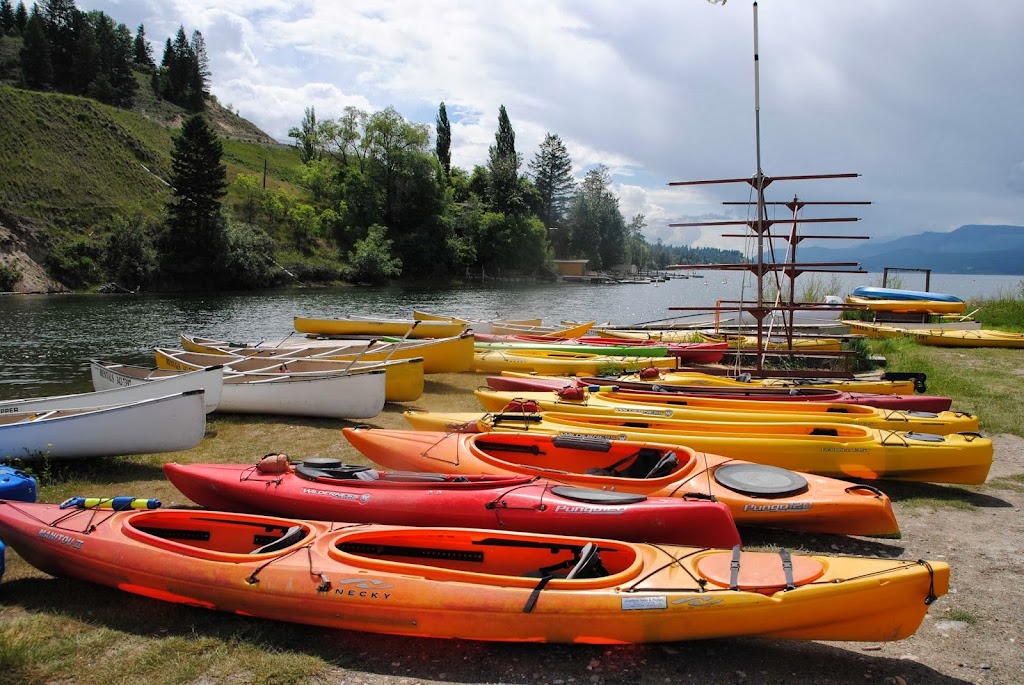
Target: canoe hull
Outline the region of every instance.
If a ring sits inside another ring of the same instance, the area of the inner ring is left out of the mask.
[[[795,588],[785,590],[779,555],[735,551],[741,574],[734,590],[720,570],[734,555],[728,550],[648,545],[601,539],[451,528],[363,526],[338,530],[336,524],[221,512],[215,517],[188,509],[121,512],[99,517],[87,510],[70,514],[54,505],[0,502],[0,531],[5,541],[32,565],[47,573],[80,579],[167,601],[270,619],[336,628],[415,636],[485,640],[606,644],[673,641],[732,636],[871,641],[903,639],[917,630],[933,600],[948,591],[949,566],[942,562],[792,555]],[[590,574],[541,580],[526,573],[553,564],[570,568],[588,551]],[[262,552],[269,537],[285,549]],[[280,534],[294,529],[298,540]],[[59,528],[47,522],[63,519]]]
[[[197,390],[127,404],[89,409],[59,411],[51,416],[43,415],[36,419],[27,421],[22,417],[8,417],[21,420],[0,425],[0,458],[30,461],[46,458],[78,458],[178,451],[192,448],[199,444],[205,434],[206,416],[203,391]]]
[[[246,355],[271,353],[275,356],[279,354],[335,360],[351,361],[356,358],[364,362],[377,362],[401,359],[423,358],[424,373],[454,373],[469,370],[472,365],[474,350],[474,340],[472,332],[456,336],[434,339],[407,340],[401,343],[366,340],[311,338],[240,344],[195,338],[191,336],[181,335],[183,349],[191,352]]]
[[[253,355],[190,352],[185,350],[168,350],[164,348],[154,348],[157,367],[183,370],[207,368],[212,365],[223,365],[229,373],[281,373],[309,375],[313,374],[360,373],[381,369],[385,372],[385,397],[388,402],[414,401],[422,396],[425,382],[425,365],[422,357],[381,361],[364,361],[355,359],[341,360],[307,356],[290,357],[286,352],[277,352],[269,349]]]
[[[456,322],[433,320],[408,320],[344,318],[320,318],[294,317],[294,327],[297,332],[309,335],[336,336],[363,335],[372,337],[387,336],[399,336],[417,339],[428,338],[440,338],[458,336],[466,330],[466,324]]]

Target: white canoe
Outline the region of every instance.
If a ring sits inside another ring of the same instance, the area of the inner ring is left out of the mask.
[[[110,384],[97,383],[97,374],[108,374],[104,367],[108,363],[91,360],[90,364],[95,392],[91,392],[57,396],[17,399],[0,402],[0,416],[41,412],[55,410],[93,408],[140,401],[200,389],[204,390],[205,412],[209,413],[215,409],[220,398],[223,375],[223,368],[207,368],[201,372],[169,376],[158,383],[126,383],[111,375]]]
[[[274,373],[225,373],[217,411],[225,413],[261,414],[350,419],[372,418],[382,411],[385,401],[385,371],[381,369],[352,374],[327,374],[321,375]],[[108,388],[116,384],[146,383],[157,379],[184,375],[190,372],[129,365],[111,365],[103,367],[107,373],[99,378]]]
[[[190,449],[199,444],[205,434],[206,414],[202,389],[121,404],[101,407],[57,410],[0,416],[0,459],[30,461],[38,459],[75,458],[166,452]]]

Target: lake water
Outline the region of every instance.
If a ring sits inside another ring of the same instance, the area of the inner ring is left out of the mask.
[[[253,341],[286,337],[293,332],[293,316],[342,317],[350,314],[410,318],[414,310],[453,315],[471,319],[542,317],[547,324],[568,320],[637,324],[693,315],[687,312],[670,312],[669,307],[713,306],[718,299],[752,299],[756,291],[749,275],[730,271],[705,271],[703,278],[673,279],[663,283],[622,285],[549,284],[524,287],[425,288],[419,287],[297,289],[265,292],[188,295],[7,295],[0,298],[0,399],[91,391],[87,362],[91,358],[152,365],[151,347],[179,347],[178,334],[184,332],[212,338]],[[955,294],[966,299],[1020,292],[1021,276],[999,276],[932,274],[930,291]],[[843,296],[859,285],[880,285],[881,274],[803,275],[797,286],[814,278],[823,283],[840,282]],[[922,274],[903,274],[901,288],[924,290]]]

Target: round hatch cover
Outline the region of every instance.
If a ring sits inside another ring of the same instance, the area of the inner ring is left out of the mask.
[[[779,497],[797,494],[807,489],[807,481],[803,476],[796,472],[769,465],[739,463],[741,464],[727,464],[715,470],[714,475],[716,481],[721,485],[739,493],[764,497]]]
[[[647,498],[644,494],[628,493],[613,491],[605,491],[589,488],[570,486],[556,486],[551,489],[554,494],[573,500],[592,504],[609,505],[621,505],[644,502]]]

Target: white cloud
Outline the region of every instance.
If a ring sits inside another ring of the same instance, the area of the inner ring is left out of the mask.
[[[669,223],[744,217],[721,200],[746,200],[749,186],[667,187],[669,181],[752,176],[755,171],[751,5],[735,1],[719,7],[699,0],[624,3],[607,0],[365,1],[281,0],[79,0],[82,9],[102,9],[133,28],[143,21],[159,58],[164,40],[180,26],[203,31],[212,63],[214,94],[279,140],[310,105],[322,116],[337,116],[347,104],[371,111],[393,105],[409,119],[433,124],[439,102],[445,101],[452,124],[453,163],[467,169],[483,162],[494,139],[499,105],[507,107],[526,166],[547,131],[560,135],[572,155],[577,177],[598,163],[610,167],[625,215],[646,214],[649,238],[730,247],[739,242],[719,237],[725,228],[670,228]],[[1016,67],[1024,2],[964,3],[953,0],[816,0],[812,3],[779,0],[759,7],[762,167],[768,175],[858,172],[856,181],[777,182],[769,188],[769,199],[868,199],[874,205],[836,210],[864,218],[854,231],[880,238],[994,220],[1024,225],[1024,129],[1017,121],[1024,105]]]

